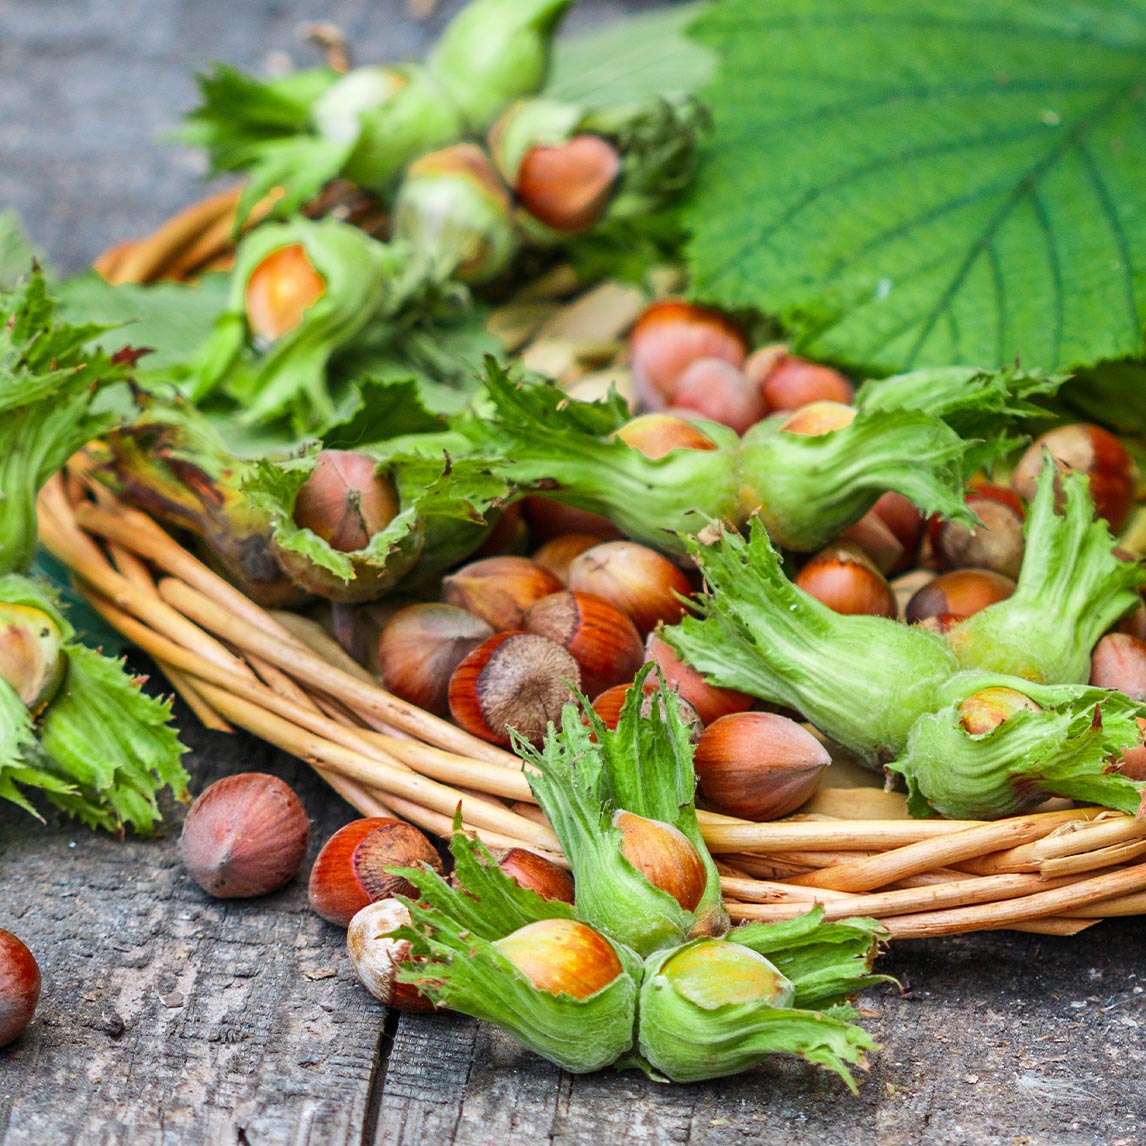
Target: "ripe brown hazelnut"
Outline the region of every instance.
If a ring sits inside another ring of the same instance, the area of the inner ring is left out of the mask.
[[[765,347],[750,357],[746,366],[746,373],[750,366],[760,392],[770,411],[793,411],[811,403],[825,400],[850,405],[854,398],[854,386],[846,377],[834,369],[793,355],[783,354],[777,358],[773,347]]]
[[[442,597],[444,602],[466,610],[484,620],[497,632],[520,628],[525,611],[535,602],[564,588],[558,579],[528,558],[516,556],[499,556],[470,562],[442,580]]]
[[[539,495],[531,495],[522,499],[521,503],[523,516],[529,528],[531,538],[536,542],[542,543],[566,534],[588,534],[597,537],[599,541],[618,539],[623,536],[617,526],[606,517]]]
[[[437,872],[441,872],[441,861],[437,852],[424,834],[406,822],[388,817],[374,817],[352,821],[334,834],[322,848],[312,868],[308,889],[310,906],[320,917],[340,927],[347,927],[354,915],[368,904],[396,895],[414,896],[417,892],[408,881],[387,871],[387,867],[409,867],[426,866]]]
[[[966,503],[983,524],[973,527],[957,522],[937,519],[931,531],[931,541],[934,552],[943,563],[952,568],[986,568],[1013,579],[1019,575],[1024,551],[1023,521],[1024,509],[1022,501],[1012,489],[984,484],[967,494]]]
[[[683,616],[685,606],[680,598],[690,595],[691,585],[686,574],[666,557],[654,550],[630,541],[604,542],[584,552],[573,561],[569,568],[568,586],[572,590],[604,598],[630,617],[642,638],[659,623],[674,624]]]
[[[677,690],[680,696],[692,706],[705,726],[724,715],[747,710],[754,702],[754,698],[735,690],[717,687],[706,682],[701,674],[683,662],[667,642],[652,633],[646,641],[646,659],[656,663],[668,684]],[[651,676],[646,679],[646,688],[655,688],[655,677]]]
[[[434,714],[443,715],[448,711],[449,680],[461,661],[494,633],[492,626],[472,613],[453,605],[434,603],[411,605],[397,612],[382,631],[378,644],[378,667],[384,686],[392,693]]]
[[[1102,637],[1092,652],[1090,684],[1096,687],[1118,691],[1137,701],[1146,701],[1146,641],[1124,633],[1112,632]]]
[[[18,1037],[31,1021],[37,1005],[41,988],[41,974],[37,963],[31,952],[21,940],[9,931],[0,928],[0,1048],[8,1045]]]
[[[569,652],[548,638],[520,631],[508,631],[490,638],[466,657],[452,675],[449,688],[449,708],[454,719],[464,730],[496,744],[510,745],[510,727],[537,746],[544,740],[550,722],[559,723],[563,706],[575,699],[572,689],[580,686],[580,668]]]
[[[513,502],[495,514],[496,519],[488,535],[472,556],[474,560],[503,555],[522,555],[529,547],[529,530],[523,518],[521,502]]]
[[[685,368],[675,382],[669,395],[672,407],[692,410],[702,417],[726,426],[741,435],[765,416],[766,406],[758,390],[739,368],[722,358],[705,357],[696,359]]]
[[[910,568],[916,558],[927,525],[921,512],[908,497],[896,491],[887,491],[878,498],[870,512],[880,519],[893,533],[903,549],[903,555],[894,567],[886,572],[898,573]]]
[[[1011,485],[1027,501],[1033,498],[1044,463],[1043,450],[1049,452],[1058,470],[1080,472],[1088,476],[1090,494],[1097,516],[1105,518],[1113,532],[1119,532],[1126,523],[1136,499],[1138,472],[1132,457],[1117,437],[1099,426],[1087,424],[1072,424],[1057,427],[1035,440],[1023,455],[1012,474]]]
[[[298,491],[293,512],[294,523],[322,538],[334,549],[344,552],[356,552],[365,548],[374,534],[384,529],[396,515],[399,507],[396,489],[390,478],[376,472],[378,462],[364,454],[352,451],[324,450],[317,457],[314,469]]]
[[[637,321],[630,335],[631,363],[636,394],[643,405],[652,410],[662,409],[668,403],[677,381],[690,364],[700,358],[720,358],[739,368],[747,357],[747,341],[739,326],[720,312],[678,300],[665,300],[652,304]]]
[[[615,731],[619,722],[621,711],[633,684],[621,684],[606,690],[593,699],[592,706],[594,711],[608,729]],[[698,740],[703,729],[703,724],[693,705],[678,695],[677,704],[680,718],[684,724],[690,727],[690,741],[695,744]],[[657,694],[652,687],[644,689],[640,713],[645,717],[650,716],[657,701]]]
[[[837,613],[855,615],[865,614],[893,618],[897,616],[896,602],[891,587],[869,556],[856,545],[842,542],[828,547],[812,557],[795,576],[795,584]]]
[[[573,560],[582,553],[600,543],[601,539],[595,535],[574,533],[561,535],[548,541],[533,553],[532,558],[537,564],[551,573],[563,584],[567,583],[569,567]]]
[[[180,839],[180,854],[187,873],[204,891],[217,898],[245,898],[263,895],[282,888],[296,874],[305,856],[309,837],[309,822],[304,808],[294,791],[280,779],[268,774],[253,772],[228,776],[207,787],[194,802],[186,815]]]
[[[574,903],[575,893],[573,877],[569,872],[543,857],[526,849],[515,847],[491,852],[502,871],[521,887],[534,892],[547,900]]]
[[[839,540],[859,547],[885,576],[902,566],[904,553],[903,547],[894,533],[872,509],[840,534]]]
[[[704,730],[693,758],[699,785],[709,807],[719,812],[759,822],[785,817],[810,799],[818,786],[824,769],[832,762],[826,747],[800,724],[781,715],[762,712],[743,712],[720,717]]]
[[[527,609],[522,626],[524,630],[550,639],[566,649],[579,664],[583,689],[590,697],[609,687],[632,679],[644,660],[644,646],[635,626],[626,614],[606,600],[589,594],[565,590],[544,598]]]
[[[913,595],[906,608],[906,619],[910,624],[945,614],[954,614],[965,618],[973,615],[981,610],[1009,597],[1014,591],[1015,583],[1009,578],[990,570],[980,569],[958,569],[937,577]]]
[[[585,133],[555,146],[535,146],[526,151],[521,161],[514,190],[522,207],[532,216],[553,229],[565,233],[576,233],[591,227],[606,208],[621,170],[621,161],[616,149],[606,139]]]

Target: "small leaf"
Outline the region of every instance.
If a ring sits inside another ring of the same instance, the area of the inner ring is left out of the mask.
[[[908,5],[895,0],[729,0],[703,13],[694,34],[721,56],[717,79],[708,91],[718,130],[687,214],[695,237],[689,253],[695,294],[728,307],[751,305],[777,314],[791,327],[801,351],[876,373],[940,364],[1004,365],[1020,356],[1025,366],[1056,370],[1141,353],[1146,305],[1146,151],[1143,128],[1146,118],[1146,7],[1141,0],[1113,0],[1105,4],[1014,0],[1003,7],[991,0],[924,0]]]

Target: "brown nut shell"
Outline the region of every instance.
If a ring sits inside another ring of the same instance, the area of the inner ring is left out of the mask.
[[[628,541],[604,542],[582,553],[569,566],[568,587],[572,590],[604,598],[630,617],[643,638],[659,623],[676,624],[684,614],[684,605],[680,598],[690,595],[691,585],[686,574],[667,558],[653,549]]]
[[[712,810],[759,822],[773,820],[790,814],[812,797],[831,758],[826,748],[802,725],[781,715],[761,712],[745,712],[721,717],[706,728],[697,746],[694,763],[701,791]]]
[[[213,783],[196,798],[185,818],[179,844],[182,861],[189,875],[204,891],[217,898],[245,898],[268,894],[284,886],[295,875],[305,856],[309,837],[309,820],[299,798],[287,784],[273,775],[252,772],[233,775]]]
[[[11,1043],[21,1034],[33,1017],[41,991],[41,974],[36,960],[25,944],[11,932],[0,928],[0,1049]]]
[[[524,615],[523,630],[554,640],[572,655],[580,667],[582,689],[591,697],[612,686],[632,679],[644,660],[644,646],[635,626],[626,614],[603,598],[567,590],[546,597],[531,606]]]
[[[612,825],[621,831],[620,851],[626,860],[643,875],[648,882],[673,897],[685,911],[692,912],[698,906],[707,886],[707,873],[702,858],[694,845],[681,831],[671,824],[643,817],[622,809],[614,813]]]
[[[547,541],[533,553],[532,560],[552,574],[563,584],[567,584],[569,566],[576,557],[600,543],[601,538],[591,534],[572,533],[560,535]]]
[[[466,657],[452,675],[449,688],[449,708],[454,720],[469,732],[497,744],[509,745],[511,727],[532,743],[541,744],[550,722],[559,723],[563,706],[575,699],[572,689],[580,686],[580,668],[570,653],[549,638],[520,631],[508,631],[491,637]]]
[[[390,817],[372,817],[351,822],[334,834],[322,848],[311,871],[308,889],[310,906],[318,915],[337,926],[347,927],[354,915],[368,904],[396,895],[414,896],[416,892],[410,882],[385,870],[394,866],[411,867],[424,865],[437,872],[441,872],[441,860],[427,837],[412,825]]]
[[[908,623],[916,623],[928,618],[949,614],[968,617],[1008,597],[1014,592],[1015,582],[999,573],[984,569],[959,569],[941,575],[916,592],[908,602],[905,613]]]
[[[529,214],[551,228],[564,233],[576,233],[589,228],[606,208],[621,169],[621,161],[616,149],[606,139],[585,133],[555,146],[533,146],[522,158],[514,190],[521,205]]]
[[[796,585],[837,613],[849,615],[871,615],[893,618],[897,617],[897,606],[894,594],[886,579],[866,552],[856,545],[848,542],[839,542],[814,555],[793,578]]]
[[[299,490],[294,504],[293,519],[298,526],[309,530],[325,540],[332,548],[344,552],[356,552],[365,548],[373,535],[386,527],[398,512],[398,496],[393,482],[387,475],[376,473],[377,462],[367,455],[353,451],[323,450],[317,457],[314,469]]]
[[[754,698],[735,690],[717,687],[706,682],[701,674],[683,662],[666,642],[652,633],[646,643],[646,659],[656,663],[668,684],[677,690],[681,698],[690,704],[705,726],[724,715],[747,710],[754,702]],[[651,676],[646,679],[646,688],[655,688],[655,677]]]
[[[1113,632],[1102,637],[1095,647],[1092,654],[1090,683],[1096,687],[1120,691],[1135,701],[1146,701],[1146,641],[1128,634]]]
[[[568,871],[542,856],[523,848],[515,847],[507,849],[497,850],[492,853],[502,871],[520,886],[534,892],[547,900],[574,903],[575,893],[573,877]]]
[[[470,562],[442,580],[442,598],[445,603],[464,609],[484,620],[497,632],[520,628],[525,611],[538,600],[563,588],[561,582],[552,574],[528,558],[517,556],[497,556]]]

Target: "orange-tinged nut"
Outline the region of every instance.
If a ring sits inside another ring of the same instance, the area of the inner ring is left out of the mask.
[[[21,1034],[33,1017],[41,991],[41,975],[37,962],[29,949],[18,937],[6,930],[0,928],[0,1049],[11,1043]]]
[[[344,552],[355,552],[365,548],[372,536],[385,528],[398,513],[398,499],[394,484],[388,476],[376,473],[376,460],[356,451],[324,450],[317,457],[314,470],[298,491],[293,512],[294,523],[322,537],[334,549]]]
[[[228,776],[208,786],[193,803],[184,822],[180,839],[180,855],[186,871],[203,890],[217,898],[244,898],[267,894],[284,886],[295,875],[305,856],[309,837],[309,821],[303,806],[294,791],[280,779],[268,774],[253,772]]]
[[[842,542],[828,547],[811,558],[796,575],[793,583],[838,613],[849,615],[871,615],[894,618],[898,615],[895,596],[886,579],[865,552],[854,544]]]
[[[519,631],[506,631],[488,639],[463,660],[449,681],[449,709],[455,721],[468,732],[500,745],[510,745],[510,727],[537,746],[543,741],[550,723],[559,723],[563,706],[575,700],[572,689],[580,686],[580,669],[575,659],[563,647],[545,637]]]
[[[569,566],[576,557],[600,543],[601,538],[592,534],[571,533],[558,536],[546,542],[532,554],[532,560],[552,574],[563,584],[567,583]]]
[[[608,518],[540,495],[531,495],[521,499],[522,511],[533,541],[544,542],[566,534],[590,534],[601,540],[619,539],[623,534]]]
[[[574,881],[570,873],[542,856],[523,848],[516,847],[492,852],[502,871],[521,887],[533,891],[545,899],[573,904],[575,897]]]
[[[705,729],[696,748],[694,763],[700,788],[708,805],[716,811],[760,822],[776,819],[791,813],[812,797],[831,758],[826,748],[800,724],[781,715],[761,712],[743,712],[720,717]]]
[[[646,659],[655,662],[669,685],[677,690],[680,696],[691,705],[705,726],[724,715],[747,710],[754,702],[754,698],[735,690],[717,687],[706,682],[700,673],[684,663],[664,640],[654,634],[646,640]],[[646,688],[655,688],[655,678],[646,678]]]
[[[785,418],[780,427],[782,431],[805,436],[820,436],[846,427],[854,421],[857,413],[854,407],[835,401],[822,400],[813,402],[801,407]]]
[[[660,409],[668,403],[677,380],[690,364],[700,358],[720,358],[737,367],[742,366],[747,354],[747,342],[740,327],[720,312],[678,300],[664,300],[649,307],[635,324],[630,337],[631,362],[635,390],[642,403],[650,409]]]
[[[451,604],[426,603],[409,606],[395,614],[382,631],[378,644],[377,664],[384,686],[395,695],[437,715],[444,715],[448,710],[448,694],[450,677],[464,658],[494,633],[492,626],[472,613]]]
[[[1115,533],[1123,528],[1135,503],[1138,472],[1132,457],[1117,437],[1101,427],[1087,424],[1071,424],[1057,427],[1034,441],[1024,454],[1012,473],[1011,485],[1024,499],[1032,500],[1043,465],[1043,450],[1048,451],[1060,473],[1069,470],[1086,474],[1097,516],[1105,518]]]
[[[982,690],[963,700],[959,706],[961,722],[965,730],[972,735],[983,735],[994,730],[1019,711],[1041,711],[1041,707],[1024,694],[1010,688],[998,686]]]
[[[906,608],[906,619],[912,623],[947,614],[969,617],[989,606],[1007,598],[1013,593],[1016,584],[1011,579],[993,571],[982,569],[961,569],[940,575],[913,595]]]
[[[936,520],[931,532],[932,546],[935,553],[944,564],[955,568],[986,568],[1015,579],[1020,571],[1025,545],[1023,533],[1024,508],[1021,500],[1015,492],[1004,487],[980,485],[966,496],[967,507],[977,515],[982,523],[973,528],[959,522]]]
[[[859,547],[885,576],[903,565],[904,549],[896,535],[872,509],[841,533],[839,539]]]
[[[658,459],[677,449],[714,450],[718,448],[715,442],[699,428],[687,419],[663,411],[638,416],[619,428],[614,436],[650,459]]]
[[[308,890],[310,906],[322,918],[340,927],[347,927],[355,914],[368,904],[396,895],[414,896],[417,892],[407,880],[389,873],[386,869],[393,866],[410,867],[425,865],[435,871],[441,872],[441,860],[431,843],[418,829],[403,821],[387,817],[372,817],[353,821],[334,834],[322,848],[311,871]]]
[[[589,228],[601,215],[608,204],[621,168],[620,158],[615,148],[603,138],[587,134],[576,136],[562,144],[550,147],[538,146],[529,149],[522,158],[515,189],[518,200],[529,214],[551,228],[566,233],[575,233]]]
[[[248,279],[245,292],[248,325],[255,336],[268,342],[275,342],[301,325],[306,311],[325,293],[326,281],[311,262],[302,245],[296,243],[275,250],[258,264]]]
[[[633,684],[621,684],[606,690],[595,697],[592,702],[593,710],[609,730],[615,730],[619,722],[621,711]],[[697,742],[703,729],[703,724],[694,707],[686,700],[678,695],[676,702],[680,718],[685,725],[690,726],[690,738],[693,743]],[[640,713],[647,718],[652,714],[655,704],[659,710],[658,693],[651,687],[644,690]]]
[[[620,851],[626,860],[643,875],[648,882],[673,897],[686,912],[694,911],[703,897],[707,884],[707,873],[702,859],[696,847],[681,831],[671,824],[642,817],[625,810],[619,810],[614,815],[612,825],[621,831]]]
[[[609,687],[632,679],[644,660],[644,646],[635,626],[626,614],[606,600],[588,594],[565,590],[541,599],[526,611],[523,622],[524,630],[553,640],[572,655],[580,667],[583,691],[592,696]]]
[[[552,574],[528,558],[517,556],[497,556],[470,562],[442,580],[442,597],[444,602],[466,610],[486,621],[497,632],[520,628],[526,610],[537,601],[564,588],[561,582]]]
[[[408,1012],[426,1012],[434,1009],[433,1004],[418,992],[414,986],[396,981],[399,967],[411,962],[411,945],[409,940],[388,937],[390,932],[411,924],[412,920],[408,908],[400,900],[389,898],[366,905],[354,915],[349,924],[347,934],[347,949],[355,973],[366,990],[384,1005]]]
[[[926,522],[921,512],[908,497],[896,491],[887,491],[878,498],[870,512],[886,525],[896,537],[903,549],[903,557],[887,573],[898,573],[910,568],[917,554],[924,534]]]
[[[690,595],[691,586],[685,573],[662,554],[634,542],[615,541],[603,543],[584,552],[569,565],[568,584],[570,589],[604,598],[629,616],[643,637],[659,623],[674,624],[684,615],[684,605],[680,598]]]
[[[566,994],[579,999],[587,998],[608,986],[623,973],[623,967],[612,945],[599,933],[584,923],[568,919],[548,919],[529,924],[493,943],[494,947],[538,989],[554,995]]]

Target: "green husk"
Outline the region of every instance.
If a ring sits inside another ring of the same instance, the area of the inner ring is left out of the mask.
[[[937,691],[958,668],[953,652],[941,635],[875,616],[847,616],[836,613],[788,581],[762,522],[752,521],[748,538],[723,530],[708,544],[692,539],[687,546],[705,579],[707,591],[695,605],[697,615],[663,631],[663,637],[685,661],[717,686],[731,688],[795,709],[833,739],[855,752],[872,767],[902,752],[916,718],[935,707]]]

